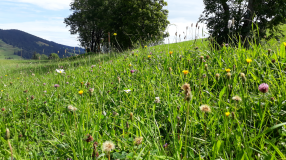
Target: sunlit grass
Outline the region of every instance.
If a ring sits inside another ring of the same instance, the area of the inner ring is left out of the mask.
[[[17,159],[92,159],[97,157],[101,159],[108,159],[109,155],[111,159],[256,159],[266,158],[281,159],[285,158],[286,149],[285,140],[286,133],[285,82],[285,48],[281,42],[278,49],[268,53],[267,48],[254,46],[249,50],[233,47],[224,47],[220,50],[210,51],[208,41],[197,40],[195,45],[193,41],[144,48],[119,54],[113,53],[79,57],[76,60],[66,59],[56,62],[44,61],[31,61],[27,63],[16,62],[3,64],[0,73],[0,99],[3,109],[0,113],[1,128],[0,157],[10,158],[11,154],[5,135],[6,128],[9,128],[11,135],[9,140],[13,149],[13,156]],[[115,149],[108,150],[101,147],[105,141],[112,141],[115,145]],[[260,92],[258,88],[261,83],[266,83],[270,86],[268,92]],[[55,69],[64,69],[66,73],[57,73]]]

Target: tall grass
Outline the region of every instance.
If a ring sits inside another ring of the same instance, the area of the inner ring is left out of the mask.
[[[1,99],[0,124],[0,157],[7,159],[12,156],[8,143],[5,138],[6,128],[10,130],[11,135],[9,141],[13,150],[13,157],[17,159],[104,159],[108,159],[110,153],[102,151],[102,144],[106,141],[113,141],[116,149],[111,151],[111,159],[281,159],[285,159],[286,148],[285,141],[286,132],[285,81],[285,47],[281,43],[279,48],[268,54],[267,48],[260,46],[254,46],[249,50],[239,47],[224,47],[220,50],[210,51],[208,47],[208,42],[197,40],[195,47],[192,42],[163,45],[126,52],[118,55],[114,54],[108,55],[104,54],[80,56],[76,59],[66,59],[56,62],[49,62],[36,61],[28,63],[15,63],[11,66],[3,65],[0,71],[0,95]],[[185,102],[185,96],[181,87],[186,83],[190,84],[192,98]],[[266,94],[259,92],[258,86],[262,83],[268,83],[269,90]],[[203,105],[209,105],[212,112],[204,112],[199,109]],[[241,96],[241,101],[232,100],[235,95]],[[65,73],[58,73],[54,70],[64,68]],[[230,69],[231,76],[227,75],[226,69]],[[143,141],[138,143],[138,137],[143,137]],[[251,63],[247,64],[246,59],[252,59]],[[188,70],[187,74],[183,74],[182,70]],[[159,101],[154,97],[159,97]]]

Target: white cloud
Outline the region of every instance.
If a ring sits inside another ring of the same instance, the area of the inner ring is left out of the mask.
[[[78,46],[79,42],[77,42],[77,35],[71,35],[69,31],[69,28],[66,28],[65,25],[62,20],[52,20],[48,21],[40,21],[28,22],[12,23],[0,24],[2,30],[3,29],[17,29],[31,34],[44,39],[58,43],[70,46]]]
[[[7,1],[16,2],[14,1],[18,2],[27,3],[39,6],[39,7],[51,10],[56,10],[69,9],[70,7],[70,3],[74,0],[9,0]]]

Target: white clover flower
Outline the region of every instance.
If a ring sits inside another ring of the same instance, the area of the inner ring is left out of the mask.
[[[132,90],[129,89],[127,90],[123,90],[127,93],[128,93]]]
[[[59,73],[65,73],[63,69],[56,69],[56,72]]]

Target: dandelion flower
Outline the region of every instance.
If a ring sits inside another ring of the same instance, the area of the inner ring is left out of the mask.
[[[83,93],[83,91],[81,90],[78,92],[81,96]]]
[[[147,46],[144,47],[147,48]]]
[[[283,43],[286,48],[286,42]]]
[[[247,61],[248,65],[251,61],[252,63],[252,59],[246,59],[246,63]]]
[[[264,93],[268,92],[269,86],[268,84],[264,83],[263,83],[259,85],[259,91],[263,93]]]
[[[211,110],[210,106],[206,105],[202,105],[201,104],[200,109],[202,112],[207,112],[205,113],[211,112]]]
[[[129,66],[130,67],[133,65],[130,63]]]
[[[153,56],[149,55],[148,54],[148,58],[151,58]]]
[[[64,70],[62,69],[56,69],[56,72],[59,73],[64,73]]]
[[[169,54],[172,55],[173,53],[173,51],[170,51]]]
[[[186,75],[190,72],[187,70],[186,70],[181,71],[185,74],[183,75]]]
[[[230,72],[232,70],[230,69],[225,69],[226,72]]]
[[[105,152],[110,152],[115,149],[115,144],[111,141],[107,141],[103,143],[102,146],[102,150]]]
[[[237,94],[236,96],[232,97],[232,100],[239,101],[243,100],[241,98],[241,96],[240,98]]]
[[[230,112],[225,112],[225,115],[228,117],[230,114]]]
[[[135,139],[134,143],[137,145],[141,144],[143,140],[143,137],[139,137],[135,138]]]
[[[132,90],[129,89],[127,90],[123,90],[127,93],[128,93]]]
[[[7,76],[6,74],[5,76]]]
[[[115,36],[117,36],[117,33],[112,34]]]

